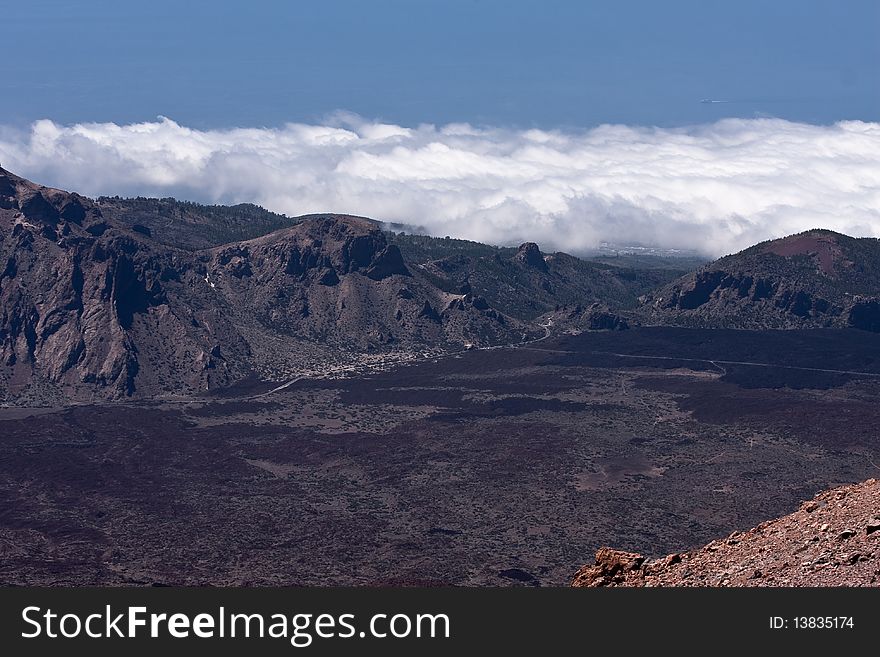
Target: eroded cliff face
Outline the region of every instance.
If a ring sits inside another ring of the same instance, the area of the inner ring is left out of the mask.
[[[222,384],[242,374],[242,367],[228,368],[227,363],[209,356],[218,336],[199,326],[198,313],[187,303],[188,289],[198,277],[191,261],[168,248],[156,248],[145,236],[104,219],[99,208],[85,198],[35,185],[3,171],[0,175],[0,260],[4,263],[0,278],[0,354],[6,398],[22,396],[49,403],[65,398],[122,397],[134,394],[140,378],[152,392],[158,388],[190,392]]]
[[[785,280],[754,276],[747,273],[721,270],[699,271],[654,298],[653,310],[659,314],[666,312],[708,323],[732,323],[745,326],[799,325],[805,323],[831,326],[843,313],[843,308],[811,290],[802,288]]]

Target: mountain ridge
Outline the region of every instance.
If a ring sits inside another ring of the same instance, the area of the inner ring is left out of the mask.
[[[317,214],[291,218],[251,206],[202,206],[165,199],[135,199],[130,213],[125,199],[92,200],[77,194],[39,185],[0,169],[0,400],[5,403],[41,405],[123,398],[198,394],[249,380],[284,382],[299,377],[348,372],[415,357],[482,346],[513,345],[554,333],[624,329],[641,324],[745,328],[853,327],[880,332],[880,242],[816,230],[759,244],[685,274],[673,269],[641,269],[583,260],[561,252],[545,254],[531,241],[514,248],[388,232],[379,221],[353,215]],[[216,242],[238,233],[248,238]]]

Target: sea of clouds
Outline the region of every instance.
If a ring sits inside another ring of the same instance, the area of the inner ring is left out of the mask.
[[[38,120],[25,130],[0,128],[0,166],[33,180],[90,195],[167,196],[212,203],[252,202],[289,215],[331,211],[420,226],[429,232],[504,245],[536,240],[545,251],[585,252],[603,242],[689,249],[713,256],[736,251],[753,243],[819,226],[858,236],[880,237],[880,124],[853,121],[820,126],[775,119],[726,119],[712,124],[671,129],[606,125],[582,131],[519,130],[455,124],[402,127],[338,113],[320,125],[292,123],[279,128],[190,129],[162,116],[154,122],[120,125],[112,123],[57,124],[50,120]]]

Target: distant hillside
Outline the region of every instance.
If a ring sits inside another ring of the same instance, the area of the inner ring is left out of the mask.
[[[161,243],[189,250],[203,249],[231,242],[255,238],[294,224],[299,220],[266,210],[259,206],[247,203],[231,206],[205,205],[168,198],[137,198],[100,197],[95,202],[104,215],[128,225],[144,228],[152,238]]]
[[[603,262],[582,259],[562,253],[538,254],[544,265],[528,266],[528,261],[517,257],[518,249],[514,247],[498,247],[465,240],[399,233],[385,230],[386,239],[398,247],[406,261],[413,264],[440,289],[449,294],[471,293],[481,297],[504,314],[525,321],[531,321],[547,313],[598,303],[620,311],[635,308],[639,296],[684,274],[694,264],[691,260],[650,256],[619,256]],[[258,238],[300,223],[328,218],[344,219],[350,215],[319,214],[291,217],[274,213],[252,204],[230,206],[204,205],[172,199],[100,197],[96,203],[102,214],[162,244],[195,251]],[[385,229],[386,225],[361,217],[351,217]]]
[[[408,260],[418,264],[424,264],[431,261],[454,256],[463,256],[473,258],[493,257],[497,255],[504,257],[512,257],[517,249],[513,247],[500,247],[472,241],[447,237],[442,238],[425,235],[402,233],[393,233],[389,238],[397,245]]]
[[[590,262],[564,253],[543,254],[535,243],[526,243],[517,248],[492,246],[464,240],[400,234],[391,237],[391,241],[398,246],[406,259],[414,263],[441,288],[451,293],[461,293],[465,291],[485,297],[490,304],[521,320],[530,320],[564,306],[574,306],[599,302],[619,311],[635,307],[640,295],[681,275],[686,269],[618,267],[607,264]]]
[[[645,296],[640,312],[647,322],[690,326],[740,328],[777,328],[845,326],[880,332],[880,240],[869,238],[858,239],[825,230],[812,230],[800,234],[758,244],[739,253],[719,259]]]

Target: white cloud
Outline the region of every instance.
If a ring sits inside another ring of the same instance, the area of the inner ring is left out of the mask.
[[[582,251],[604,241],[690,248],[715,256],[734,251],[758,241],[820,226],[855,235],[880,237],[880,124],[851,121],[823,127],[774,119],[728,119],[712,124],[679,129],[642,128],[613,125],[577,132],[480,128],[464,124],[410,128],[373,122],[351,114],[337,114],[324,125],[289,124],[277,129],[194,130],[163,117],[155,122],[126,125],[108,123],[65,126],[41,119],[24,132],[0,128],[0,164],[35,181],[93,195],[157,195],[220,203],[254,202],[289,215],[328,211],[349,213],[423,226],[432,233],[503,244],[535,240],[546,250]]]

